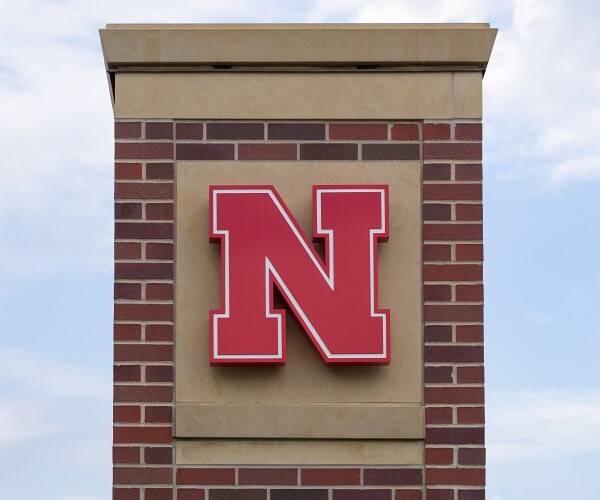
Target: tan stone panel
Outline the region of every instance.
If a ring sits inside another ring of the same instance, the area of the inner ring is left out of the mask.
[[[418,162],[179,162],[176,167],[176,277],[175,282],[176,348],[176,401],[191,403],[281,404],[314,403],[422,403],[422,346],[421,318],[422,312],[421,267],[421,170]],[[340,184],[390,184],[390,236],[388,242],[379,244],[379,307],[391,309],[391,362],[389,366],[332,366],[326,364],[291,315],[287,314],[287,363],[283,366],[209,366],[209,310],[220,308],[220,245],[208,243],[208,186],[212,184],[274,184],[306,234],[312,234],[312,185],[317,184]]]
[[[194,405],[178,403],[176,413],[176,421],[177,437],[220,438],[230,438],[297,439],[301,438],[312,439],[321,438],[336,439],[424,439],[424,410],[422,406],[378,405],[371,404],[333,405],[299,405],[295,404],[281,405],[254,405],[216,404]]]
[[[359,120],[378,119],[445,119],[481,117],[481,73],[465,74],[457,73],[453,82],[453,73],[435,72],[429,73],[116,73],[115,116],[119,119],[262,119],[355,119]]]
[[[109,25],[108,29],[100,30],[102,44],[108,67],[133,66],[234,64],[250,65],[263,64],[345,65],[366,64],[401,65],[406,64],[425,65],[429,64],[472,65],[484,68],[489,58],[497,31],[486,24],[411,24],[269,25]]]
[[[176,440],[176,464],[181,465],[220,465],[225,464],[248,465],[290,465],[299,464],[322,465],[416,465],[424,463],[423,441],[348,440],[344,441],[334,440],[325,441],[319,440],[187,440]]]

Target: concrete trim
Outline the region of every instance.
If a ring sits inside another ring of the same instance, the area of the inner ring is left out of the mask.
[[[424,439],[424,409],[423,405],[373,404],[223,404],[192,404],[178,403],[176,409],[175,436],[179,438],[247,438],[282,439]]]
[[[323,24],[175,25],[135,25],[115,24],[99,30],[108,71],[118,67],[168,65],[287,65],[291,64],[336,66],[341,65],[397,65],[412,64],[427,65],[444,64],[476,66],[485,70],[497,32],[487,24]]]
[[[281,119],[285,120],[306,119],[390,120],[417,119],[480,119],[482,115],[482,89],[480,72],[396,73],[161,73],[119,73],[115,75],[116,88],[114,112],[117,119],[242,119]]]
[[[201,439],[203,440],[176,440],[176,464],[181,465],[221,465],[226,464],[249,465],[287,465],[306,464],[311,466],[320,465],[420,465],[424,463],[424,442],[419,440],[282,440],[229,439],[225,440]]]

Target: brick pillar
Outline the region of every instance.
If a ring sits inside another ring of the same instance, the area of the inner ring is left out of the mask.
[[[423,500],[480,500],[485,496],[483,321],[483,240],[481,120],[475,116],[353,118],[252,118],[185,116],[175,109],[171,117],[130,116],[119,111],[119,84],[112,78],[115,103],[115,252],[113,496],[116,500],[201,499],[214,500]],[[297,463],[272,464],[257,455],[255,464],[225,463],[195,466],[184,459],[178,464],[174,422],[174,221],[175,196],[174,177],[178,161],[223,162],[239,161],[274,162],[343,161],[353,163],[388,161],[413,161],[421,167],[422,223],[422,327],[424,432],[422,462],[378,465],[372,461],[340,465]],[[108,68],[112,71],[109,43],[104,39]]]

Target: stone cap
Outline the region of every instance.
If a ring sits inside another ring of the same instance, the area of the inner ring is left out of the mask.
[[[486,68],[497,32],[486,23],[471,24],[176,24],[109,24],[100,33],[107,71],[111,73],[122,71],[200,71],[234,69],[299,70],[371,70],[463,70],[482,71]]]

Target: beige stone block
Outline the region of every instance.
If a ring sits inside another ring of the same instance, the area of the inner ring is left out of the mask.
[[[285,440],[176,440],[176,463],[182,465],[220,465],[224,464],[247,465],[291,465],[298,464],[321,465],[416,465],[424,463],[424,448],[423,441],[412,440],[402,441],[368,440]]]
[[[422,406],[383,404],[284,404],[190,404],[178,403],[176,414],[176,433],[179,438],[227,438],[236,437],[272,439],[323,439],[424,439],[424,410]]]
[[[421,73],[120,73],[116,75],[115,116],[119,119],[269,119],[354,119],[358,120],[381,119],[399,120],[404,119],[445,119],[481,117],[481,73],[457,73],[443,72]]]

